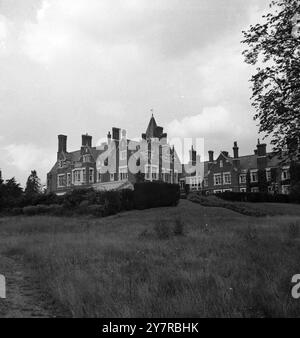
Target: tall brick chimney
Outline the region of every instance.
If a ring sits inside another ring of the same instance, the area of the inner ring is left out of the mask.
[[[267,153],[266,148],[267,150],[267,145],[265,144],[261,144],[259,139],[258,138],[257,151],[257,168],[260,169],[265,169],[267,166]]]
[[[91,136],[87,134],[83,135],[82,136],[82,146],[85,146],[92,147],[92,136]]]
[[[258,138],[257,151],[257,155],[260,157],[266,156],[266,152],[267,154],[266,150],[267,146],[266,144],[261,144],[259,139]]]
[[[236,140],[234,143],[233,152],[234,156],[234,160],[235,159],[239,158],[239,148]]]
[[[197,154],[195,149],[194,151],[193,145],[190,151],[189,152],[190,158],[190,162],[194,167],[196,164],[196,160]]]
[[[209,161],[210,163],[214,162],[214,151],[210,150],[209,152],[208,150],[209,157]]]
[[[111,142],[112,136],[110,132],[110,130],[107,135],[107,143],[110,144]]]
[[[120,140],[120,129],[115,127],[113,127],[112,130],[112,136],[113,140],[118,141]]]
[[[65,154],[67,151],[67,136],[63,135],[58,135],[58,153],[64,152]]]
[[[234,143],[233,149],[233,153],[234,157],[233,162],[234,167],[237,168],[240,166],[239,152],[239,148],[236,140]]]

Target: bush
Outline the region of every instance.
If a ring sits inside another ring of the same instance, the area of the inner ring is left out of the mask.
[[[263,202],[272,203],[290,203],[291,199],[289,195],[275,194],[274,195],[266,193],[249,193],[229,192],[225,192],[217,195],[217,197],[221,198],[221,199],[229,201],[242,202],[263,203]]]
[[[291,189],[291,192],[290,197],[292,201],[296,203],[300,203],[300,182],[299,182],[295,184],[294,184]]]
[[[65,214],[65,210],[63,206],[58,204],[53,204],[48,207],[48,211],[51,215],[56,216],[61,216]]]
[[[80,204],[76,211],[80,214],[86,214],[90,213],[88,211],[89,201],[87,200],[83,200]]]
[[[103,196],[104,204],[104,216],[107,216],[114,215],[121,211],[122,210],[121,199],[121,192],[119,191],[106,191]]]
[[[142,209],[177,205],[180,197],[180,190],[178,185],[155,182],[149,182],[145,183],[139,183],[135,185],[135,190],[107,191],[96,191],[93,189],[75,189],[62,196],[58,196],[52,193],[37,195],[31,198],[23,197],[20,210],[13,211],[18,214],[24,213],[26,215],[50,214],[59,216],[62,215],[71,215],[75,213],[84,214],[92,214],[98,216],[105,216],[114,215],[123,210]]]
[[[134,208],[134,191],[132,190],[126,189],[121,191],[121,200],[122,210],[133,210]]]
[[[12,215],[16,216],[19,215],[23,214],[23,208],[19,208],[18,207],[10,209],[9,213]]]
[[[63,205],[68,209],[74,209],[79,207],[81,202],[88,199],[89,197],[91,200],[91,194],[95,192],[94,191],[91,187],[91,189],[75,189],[68,192],[63,196]]]
[[[36,215],[45,214],[49,212],[49,206],[43,205],[38,205],[36,206],[28,206],[23,208],[23,213],[28,216],[32,216]]]
[[[180,189],[179,185],[175,184],[170,184],[158,182],[146,182],[144,183],[139,183],[135,184],[134,189],[134,202],[135,208],[140,210],[144,209],[160,207],[175,206],[178,204],[180,197]]]
[[[89,205],[88,208],[88,213],[96,217],[102,217],[104,213],[104,207],[103,205],[99,205],[95,204],[96,205]]]

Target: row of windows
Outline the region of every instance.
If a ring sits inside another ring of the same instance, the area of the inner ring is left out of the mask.
[[[251,183],[257,183],[258,181],[258,171],[256,170],[250,172],[250,179]],[[281,173],[281,179],[282,181],[290,179],[290,176],[289,169],[283,169]],[[272,180],[272,174],[270,169],[267,169],[266,172],[266,178],[267,182],[271,182]],[[246,184],[246,174],[241,174],[240,177],[240,183],[242,184]]]
[[[59,174],[57,177],[57,187],[60,188],[67,186],[67,187],[72,185],[71,184],[75,185],[79,185],[83,184],[87,181],[90,183],[94,183],[94,169],[92,168],[91,167],[88,171],[88,177],[86,180],[86,170],[87,169],[84,168],[80,169],[74,169],[71,173],[63,174]]]
[[[284,185],[282,186],[281,187],[281,193],[284,194],[289,194],[290,192],[290,185]],[[232,191],[232,189],[224,189],[222,190],[214,190],[214,194],[218,194],[220,193]],[[253,187],[252,189],[251,187],[251,192],[254,193],[258,193],[260,192],[258,187]],[[270,193],[274,193],[274,187],[270,186],[268,188],[268,192]],[[247,189],[245,188],[240,188],[240,192],[245,193],[247,192]]]
[[[223,175],[221,174],[215,174],[214,177],[214,184],[215,186],[222,185],[230,185],[231,183],[231,173],[224,173]]]
[[[214,174],[214,184],[215,186],[222,185],[227,185],[231,184],[231,174],[229,173],[224,173],[223,176],[223,181],[222,178],[222,174]],[[250,172],[250,182],[253,183],[257,183],[258,181],[258,171],[256,170]],[[283,169],[281,173],[281,179],[282,181],[290,179],[290,176],[289,169]],[[242,173],[239,177],[239,183],[242,184],[246,184],[247,179],[247,175]],[[271,170],[266,170],[266,178],[267,182],[271,182],[272,179]],[[204,182],[204,186],[208,186],[208,182]]]

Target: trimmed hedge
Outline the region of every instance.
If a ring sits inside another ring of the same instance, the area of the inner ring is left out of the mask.
[[[293,201],[291,196],[287,195],[277,194],[271,195],[273,194],[263,193],[249,193],[229,192],[225,192],[223,193],[217,194],[216,196],[224,200],[238,202],[242,202],[263,203],[290,203],[295,202],[297,201]]]
[[[6,210],[7,214],[16,215],[23,214],[29,216],[47,214],[58,216],[66,215],[67,216],[76,214],[83,215],[92,215],[98,217],[114,215],[122,211],[137,209],[143,209],[161,207],[176,206],[180,198],[180,190],[179,185],[156,182],[143,182],[135,184],[135,190],[105,191],[96,191],[92,189],[75,189],[67,193],[63,196],[57,196],[54,194],[44,194],[36,197],[32,201],[33,205],[28,205],[29,200],[23,200],[18,207]]]
[[[175,206],[178,204],[180,197],[180,189],[179,185],[174,184],[170,184],[158,182],[144,182],[135,184],[134,189],[134,202],[135,208],[140,210],[143,209],[153,208],[160,207]]]

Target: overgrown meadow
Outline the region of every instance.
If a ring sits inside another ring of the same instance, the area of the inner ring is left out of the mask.
[[[185,200],[175,207],[123,212],[117,215],[104,218],[86,217],[21,216],[0,218],[0,257],[8,257],[23,263],[24,269],[32,270],[32,278],[37,280],[45,295],[61,308],[66,316],[76,317],[292,317],[300,316],[300,302],[291,298],[292,276],[300,272],[300,206],[264,204],[264,213],[269,209],[272,216],[260,217],[251,217],[223,208],[202,206]],[[294,211],[293,216],[288,213],[292,206]],[[259,204],[251,207],[262,208]],[[276,209],[281,210],[276,216]]]

